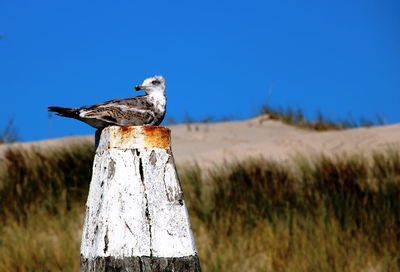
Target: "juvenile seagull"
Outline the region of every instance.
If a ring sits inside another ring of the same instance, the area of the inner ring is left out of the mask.
[[[105,127],[114,125],[119,126],[140,126],[145,125],[152,126],[156,126],[160,124],[164,118],[166,105],[165,86],[165,79],[161,76],[156,76],[145,79],[141,85],[134,86],[136,91],[142,90],[146,92],[146,95],[120,99],[115,99],[88,107],[74,108],[48,107],[49,112],[56,112],[57,115],[76,119],[84,122],[95,128],[100,129]]]

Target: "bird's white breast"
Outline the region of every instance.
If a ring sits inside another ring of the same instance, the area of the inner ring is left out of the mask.
[[[149,97],[150,101],[154,103],[156,110],[162,114],[164,113],[166,104],[166,98],[164,94],[151,94],[153,95],[149,95]]]

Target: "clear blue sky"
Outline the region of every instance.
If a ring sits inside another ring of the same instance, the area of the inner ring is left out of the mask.
[[[64,136],[94,133],[94,129],[83,123],[55,116],[49,121],[46,106],[76,107],[134,95],[133,87],[147,77],[157,74],[164,75],[167,81],[167,115],[181,121],[186,113],[198,119],[210,115],[217,117],[232,116],[237,119],[244,119],[255,115],[266,101],[275,106],[300,106],[311,118],[318,108],[330,118],[344,118],[350,114],[354,117],[370,117],[382,113],[389,123],[400,122],[400,0],[323,1],[160,1],[101,1],[97,0],[41,1],[1,0],[0,5],[0,33],[4,36],[0,41],[0,89],[1,93],[0,128],[11,117],[15,117],[15,123],[21,137],[25,141]]]

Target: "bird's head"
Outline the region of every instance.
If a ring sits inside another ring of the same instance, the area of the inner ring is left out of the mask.
[[[145,79],[141,85],[134,86],[136,91],[142,90],[146,92],[146,93],[150,95],[155,94],[164,94],[165,88],[165,79],[161,76],[156,76],[152,77]]]

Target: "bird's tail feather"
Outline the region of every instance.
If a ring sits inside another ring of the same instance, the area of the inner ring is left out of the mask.
[[[58,116],[70,117],[75,118],[79,116],[79,110],[75,109],[59,107],[48,107],[48,111],[51,112],[56,112]]]

